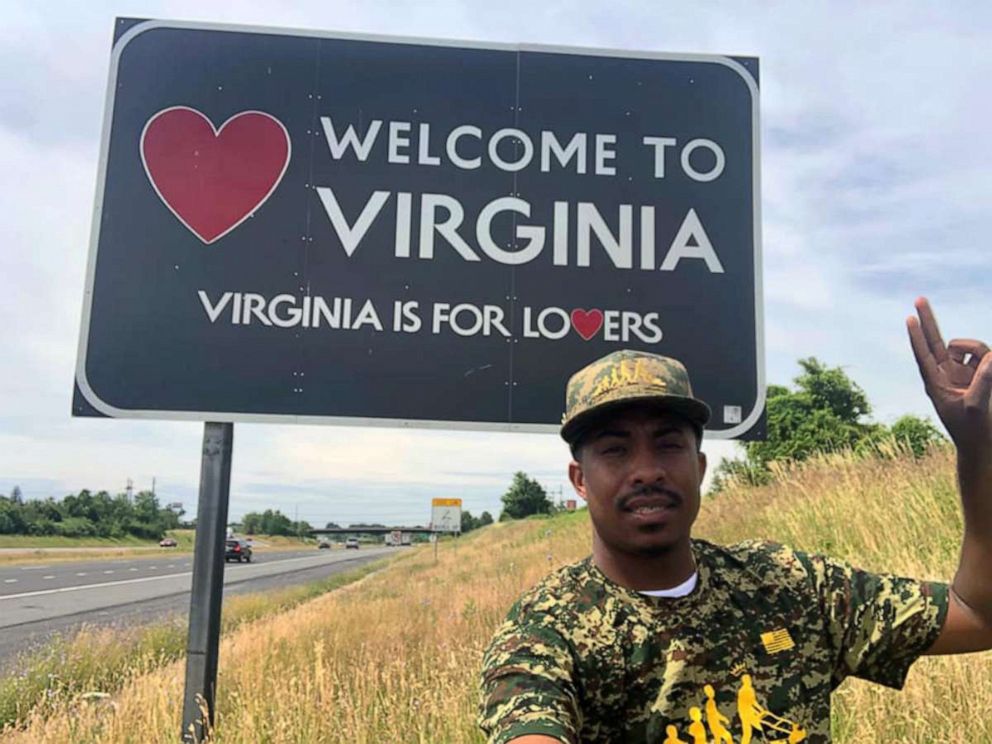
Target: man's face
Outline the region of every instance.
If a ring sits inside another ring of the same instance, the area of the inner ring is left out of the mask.
[[[584,438],[576,460],[570,464],[569,475],[575,489],[587,503],[595,531],[608,549],[628,554],[649,556],[662,554],[688,539],[700,506],[700,487],[706,467],[706,456],[698,450],[696,437],[691,425],[680,416],[642,409],[626,409],[596,425]]]

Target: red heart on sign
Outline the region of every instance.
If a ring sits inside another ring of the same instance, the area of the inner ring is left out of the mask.
[[[177,105],[158,112],[148,120],[141,135],[140,152],[146,173],[157,194],[178,219],[206,245],[218,240],[239,225],[264,203],[277,187],[289,163],[291,147],[288,132],[278,119],[262,111],[244,111],[233,116],[216,129],[208,118],[197,110]]]
[[[604,318],[602,310],[594,309],[588,311],[581,309],[573,309],[570,315],[572,326],[581,337],[587,341],[591,339],[599,330],[603,323]]]

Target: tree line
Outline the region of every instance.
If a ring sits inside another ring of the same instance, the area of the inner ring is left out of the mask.
[[[493,523],[493,516],[487,511],[483,511],[479,517],[474,517],[468,509],[461,512],[461,532],[465,533]]]
[[[523,472],[516,472],[508,489],[501,498],[503,505],[499,518],[500,522],[515,519],[521,519],[534,515],[548,515],[564,510],[564,506],[553,502],[541,484]],[[479,517],[474,517],[470,511],[463,510],[461,514],[461,533],[466,533],[493,523],[494,519],[488,511],[483,511]]]
[[[241,530],[248,535],[262,534],[267,535],[282,535],[286,536],[307,535],[312,528],[310,524],[304,520],[292,521],[278,510],[268,509],[261,513],[251,512],[244,515],[241,522]]]
[[[798,360],[801,372],[793,381],[794,388],[773,384],[767,388],[766,411],[766,439],[740,442],[741,457],[724,460],[715,472],[711,493],[717,493],[733,482],[748,485],[760,485],[769,482],[772,462],[800,462],[819,454],[848,451],[857,455],[901,452],[919,458],[932,447],[947,442],[946,438],[930,420],[911,415],[903,415],[890,426],[870,420],[872,408],[864,390],[839,367],[829,367],[815,357]]]
[[[53,498],[25,500],[19,487],[15,487],[10,496],[0,496],[0,534],[14,534],[46,536],[119,538],[130,536],[147,539],[160,539],[166,530],[179,528],[183,510],[161,506],[155,494],[149,491],[140,491],[131,498],[125,493],[112,496],[104,490],[96,493],[85,490],[57,499]]]

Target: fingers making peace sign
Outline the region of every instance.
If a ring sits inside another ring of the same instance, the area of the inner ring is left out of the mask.
[[[973,339],[955,339],[945,346],[934,315],[926,298],[921,298],[914,302],[919,318],[911,316],[906,320],[911,343],[926,390],[940,418],[956,445],[988,447],[992,444],[992,354],[987,344]]]

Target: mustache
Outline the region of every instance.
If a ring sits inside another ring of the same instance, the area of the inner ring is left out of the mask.
[[[681,505],[683,501],[682,496],[676,492],[659,484],[647,483],[639,487],[622,495],[618,501],[619,508],[626,508],[629,501],[637,497],[646,496],[667,496],[674,500],[677,505]]]

